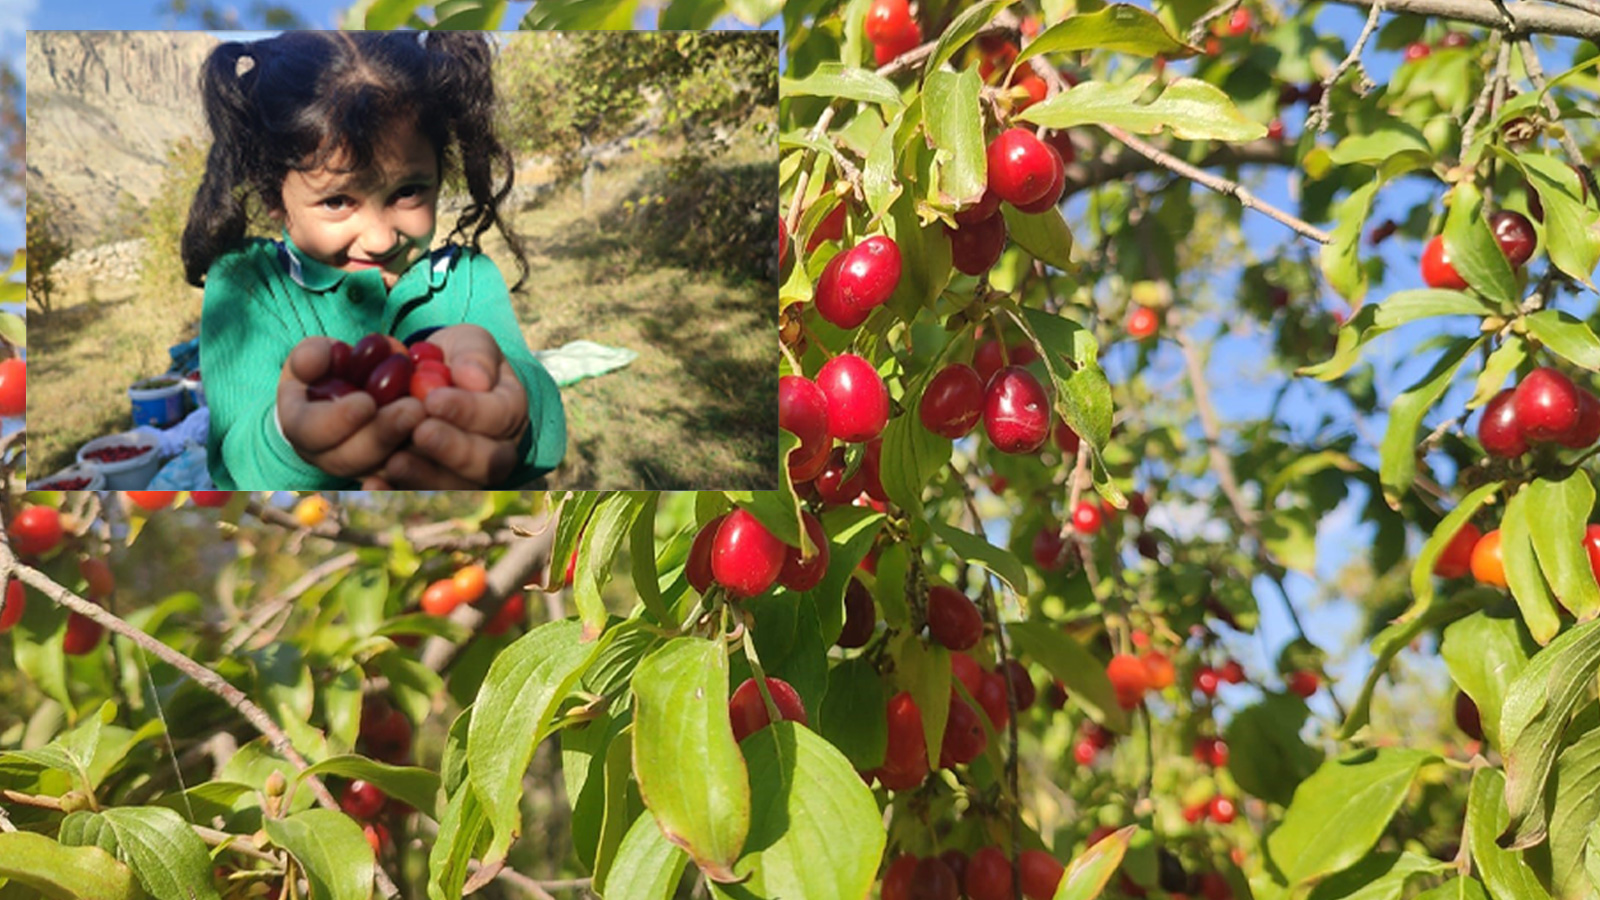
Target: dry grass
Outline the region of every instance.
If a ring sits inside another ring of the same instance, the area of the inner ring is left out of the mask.
[[[763,488],[776,486],[776,371],[770,346],[776,307],[772,282],[682,268],[640,251],[614,224],[627,218],[625,203],[654,171],[643,155],[633,155],[595,176],[587,210],[577,186],[556,189],[515,218],[529,251],[530,279],[515,301],[530,345],[541,350],[581,338],[637,351],[640,356],[628,367],[563,389],[570,436],[566,461],[549,479],[550,487]],[[188,288],[176,296],[148,296],[134,283],[67,282],[50,318],[33,317],[30,332],[29,476],[40,477],[67,465],[83,441],[131,426],[126,386],[142,377],[166,371],[168,347],[196,334],[201,293]],[[748,148],[728,165],[772,164],[770,151]],[[485,249],[504,262],[503,245],[487,239]]]

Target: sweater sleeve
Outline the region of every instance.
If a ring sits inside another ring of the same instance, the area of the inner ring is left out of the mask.
[[[282,289],[271,242],[257,241],[216,261],[207,274],[201,320],[200,354],[211,421],[206,453],[212,478],[218,488],[262,490],[339,488],[349,486],[349,481],[331,476],[302,459],[283,436],[276,420],[276,391],[282,364],[296,343],[305,336],[292,326],[293,319],[281,313],[286,298],[276,296]]]
[[[516,488],[554,469],[560,464],[566,450],[566,422],[561,397],[555,381],[542,364],[533,356],[514,313],[504,279],[492,260],[486,255],[465,251],[459,264],[467,267],[470,275],[471,293],[465,311],[465,322],[481,326],[495,336],[505,357],[519,377],[528,396],[529,428],[523,442],[521,462],[501,487]]]

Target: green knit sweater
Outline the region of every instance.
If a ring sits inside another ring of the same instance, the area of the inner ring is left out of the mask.
[[[255,238],[216,260],[206,275],[199,352],[211,418],[207,452],[211,477],[219,489],[358,489],[359,482],[330,475],[301,458],[281,433],[276,417],[276,389],[283,364],[294,346],[308,336],[329,336],[353,344],[368,333],[379,332],[403,339],[421,330],[470,323],[490,331],[527,391],[530,423],[520,450],[521,462],[501,488],[516,488],[558,466],[566,449],[565,420],[557,385],[529,349],[514,315],[503,276],[489,257],[455,245],[439,248],[403,273],[392,290],[386,290],[379,269],[344,272],[310,258],[293,246],[286,234],[281,242]]]

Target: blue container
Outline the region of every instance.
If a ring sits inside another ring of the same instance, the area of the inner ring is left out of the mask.
[[[184,391],[181,381],[171,376],[160,376],[155,378],[141,380],[130,387],[128,391],[132,405],[132,415],[135,426],[145,425],[160,428],[166,428],[176,424],[182,420],[184,413],[183,407]]]

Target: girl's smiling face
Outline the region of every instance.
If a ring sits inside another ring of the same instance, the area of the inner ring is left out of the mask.
[[[432,145],[411,123],[406,123],[376,150],[373,166],[358,172],[339,171],[348,159],[346,151],[337,154],[319,169],[289,172],[281,190],[282,208],[271,213],[282,222],[295,246],[315,260],[346,271],[381,268],[385,286],[392,289],[402,272],[428,252],[436,227],[436,211],[439,189],[439,159]]]

